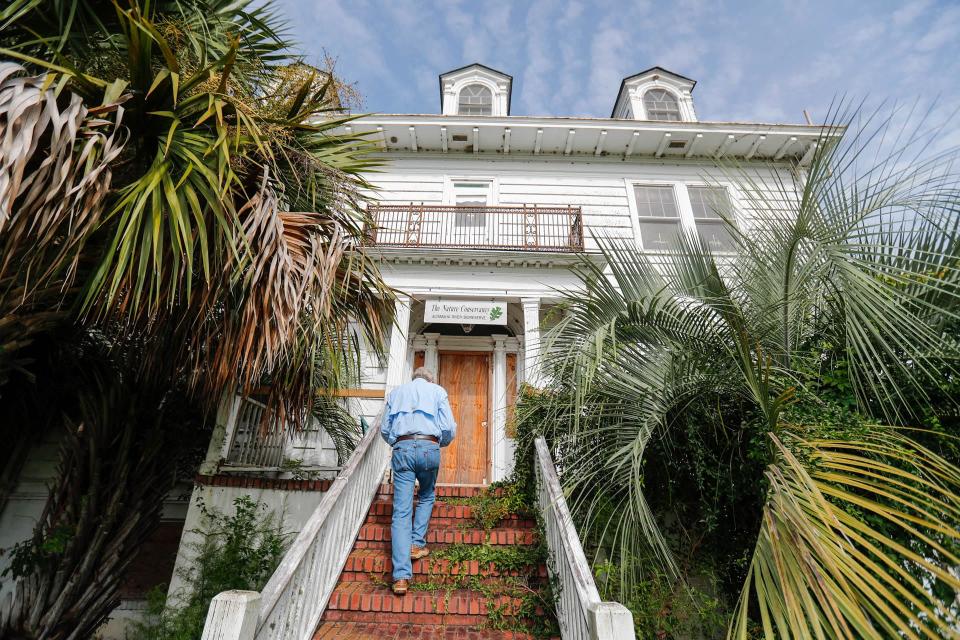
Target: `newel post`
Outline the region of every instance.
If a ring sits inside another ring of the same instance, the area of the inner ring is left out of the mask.
[[[592,626],[591,631],[591,640],[636,640],[633,618],[631,611],[621,604],[616,602],[601,602],[591,607]]]
[[[261,597],[259,593],[252,591],[233,590],[220,593],[213,598],[205,622],[201,640],[253,640],[255,635],[260,606]]]

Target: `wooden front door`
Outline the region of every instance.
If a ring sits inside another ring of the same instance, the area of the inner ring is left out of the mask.
[[[445,388],[448,394],[453,414],[458,426],[455,441],[441,451],[441,465],[438,483],[481,484],[488,480],[489,405],[490,353],[473,353],[441,352],[439,356],[439,384]]]

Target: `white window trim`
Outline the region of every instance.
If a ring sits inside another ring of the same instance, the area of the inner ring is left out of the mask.
[[[708,182],[699,181],[695,182],[687,182],[683,183],[683,190],[686,200],[693,232],[697,234],[696,223],[697,218],[694,217],[688,189],[690,187],[722,188],[726,193],[727,198],[731,208],[732,221],[739,231],[742,233],[746,231],[741,213],[741,208],[739,200],[736,196],[736,191],[732,184],[717,182]],[[736,255],[736,251],[714,251],[713,253],[717,255]]]
[[[674,81],[662,77],[657,80],[649,79],[635,84],[630,88],[629,97],[633,113],[633,117],[639,120],[649,120],[644,102],[645,93],[652,89],[664,89],[671,93],[678,102],[680,113],[681,122],[696,122],[697,118],[691,92]],[[653,121],[657,122],[670,122],[668,121]]]
[[[643,105],[645,119],[657,122],[681,122],[685,121],[685,114],[681,96],[674,90],[668,87],[656,86],[650,86],[645,89],[640,97],[641,102]],[[649,113],[646,102],[646,97],[648,93],[656,90],[660,90],[665,92],[672,97],[676,105],[676,112],[678,121],[652,119]]]
[[[671,187],[677,207],[681,232],[687,232],[692,214],[688,197],[681,181],[666,179],[635,179],[625,178],[624,182],[628,195],[628,202],[636,245],[644,252],[657,255],[672,255],[673,251],[652,250],[644,248],[641,234],[640,217],[637,205],[635,187]]]
[[[497,110],[497,90],[491,88],[488,83],[480,82],[472,82],[462,86],[458,91],[456,95],[457,96],[456,105],[458,115],[467,115],[460,113],[461,103],[461,94],[468,88],[474,86],[478,86],[489,91],[490,103],[490,114],[468,114],[471,115],[484,115],[493,116]]]
[[[491,116],[506,116],[506,87],[485,76],[477,74],[473,74],[448,82],[445,86],[445,95],[450,100],[445,102],[443,110],[445,115],[459,115],[459,100],[460,92],[467,86],[474,84],[480,84],[491,90],[492,96],[492,111]],[[475,116],[479,117],[489,117],[487,116]]]
[[[488,186],[488,206],[497,206],[499,203],[499,180],[497,177],[485,176],[452,176],[448,175],[444,176],[443,199],[443,203],[448,206],[452,206],[456,204],[454,184],[463,182],[480,183],[486,183]]]
[[[701,187],[724,188],[731,205],[733,221],[741,232],[746,232],[747,228],[743,223],[744,217],[741,213],[742,209],[735,186],[729,184],[717,182],[691,181],[671,179],[637,179],[625,178],[624,182],[628,195],[628,205],[636,244],[642,251],[655,255],[672,255],[673,251],[650,250],[643,247],[640,225],[640,217],[636,200],[635,186],[649,186],[672,187],[674,196],[677,206],[681,231],[696,236],[697,228],[687,187]],[[714,252],[718,255],[736,255],[735,251]]]

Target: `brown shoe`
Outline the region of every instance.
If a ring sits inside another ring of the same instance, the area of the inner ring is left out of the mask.
[[[430,555],[430,551],[426,546],[420,547],[413,546],[411,549],[411,560],[416,560]]]
[[[403,595],[407,593],[409,586],[409,581],[405,579],[401,579],[394,582],[392,588],[394,594],[399,595]]]

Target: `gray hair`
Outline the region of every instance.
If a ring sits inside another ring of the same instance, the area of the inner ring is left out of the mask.
[[[421,367],[417,367],[413,373],[412,378],[413,379],[421,378],[429,382],[433,383],[435,381],[435,377],[433,371],[426,367],[422,366]]]

